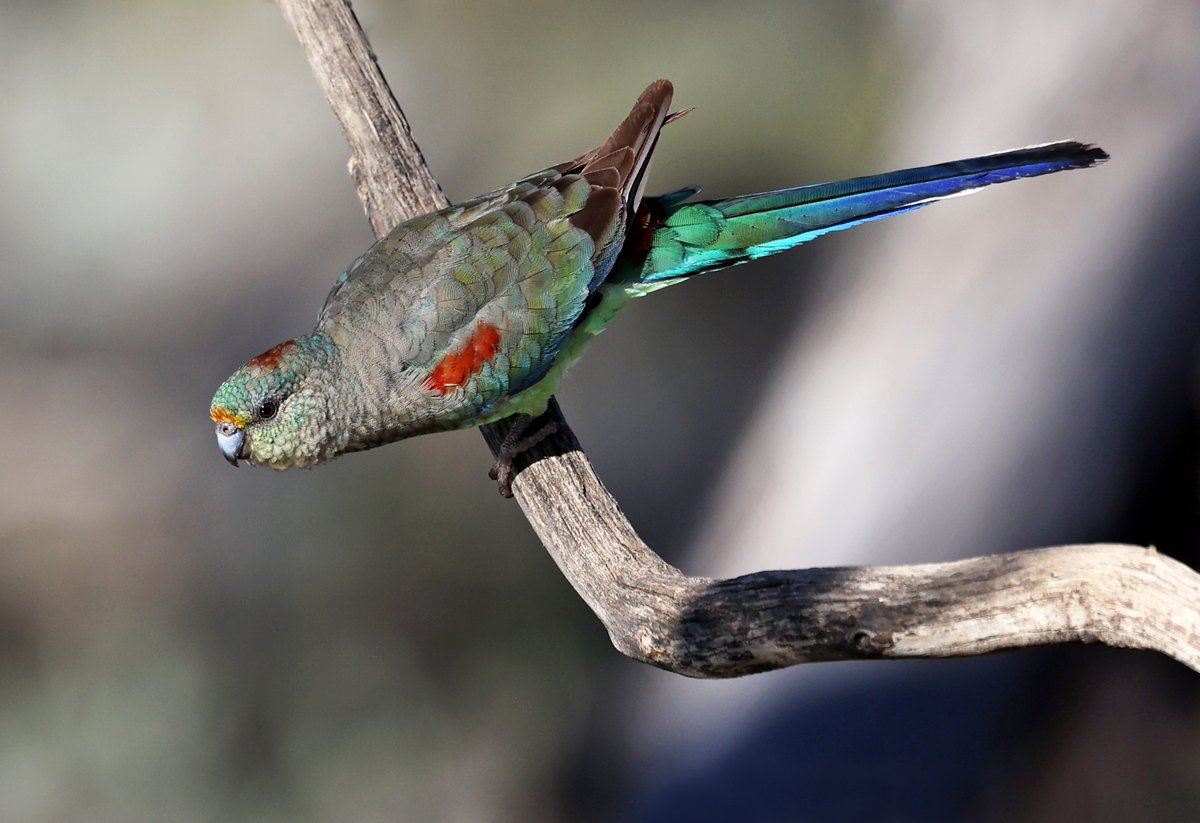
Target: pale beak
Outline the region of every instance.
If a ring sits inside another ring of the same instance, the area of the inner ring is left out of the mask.
[[[236,467],[240,458],[244,459],[249,457],[249,452],[245,438],[245,432],[232,423],[222,422],[217,425],[216,434],[219,446],[227,461]]]

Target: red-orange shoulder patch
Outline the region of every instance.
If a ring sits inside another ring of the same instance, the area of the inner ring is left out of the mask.
[[[278,367],[285,352],[296,345],[294,340],[288,340],[280,343],[248,361],[245,365],[248,367],[254,366],[267,370],[273,370]]]
[[[426,383],[430,389],[440,394],[446,394],[454,388],[463,385],[470,376],[478,372],[498,351],[500,346],[499,328],[481,321],[459,351],[446,354],[435,366],[428,377]]]

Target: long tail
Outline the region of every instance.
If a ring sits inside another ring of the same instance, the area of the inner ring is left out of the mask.
[[[1096,165],[1108,159],[1107,153],[1095,146],[1065,141],[947,163],[836,182],[798,187],[722,200],[682,202],[696,192],[690,189],[644,200],[626,244],[627,256],[620,268],[622,278],[648,285],[665,285],[680,278],[734,265],[791,248],[826,233],[915,209],[944,198],[973,191],[996,183]]]

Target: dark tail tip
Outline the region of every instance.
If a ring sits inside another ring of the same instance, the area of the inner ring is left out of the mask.
[[[1072,154],[1077,158],[1081,167],[1089,167],[1103,163],[1110,159],[1110,155],[1102,148],[1093,144],[1086,144],[1072,141],[1063,144],[1064,149],[1070,149]]]

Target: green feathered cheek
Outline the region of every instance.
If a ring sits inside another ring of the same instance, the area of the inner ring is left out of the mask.
[[[256,427],[249,435],[251,460],[256,464],[279,470],[297,467],[306,467],[314,463],[301,460],[295,446],[294,438],[286,432],[265,430]]]
[[[321,446],[323,439],[315,423],[314,416],[303,402],[285,403],[275,420],[256,423],[248,431],[251,459],[257,464],[280,470],[291,468],[310,468],[324,461]]]

